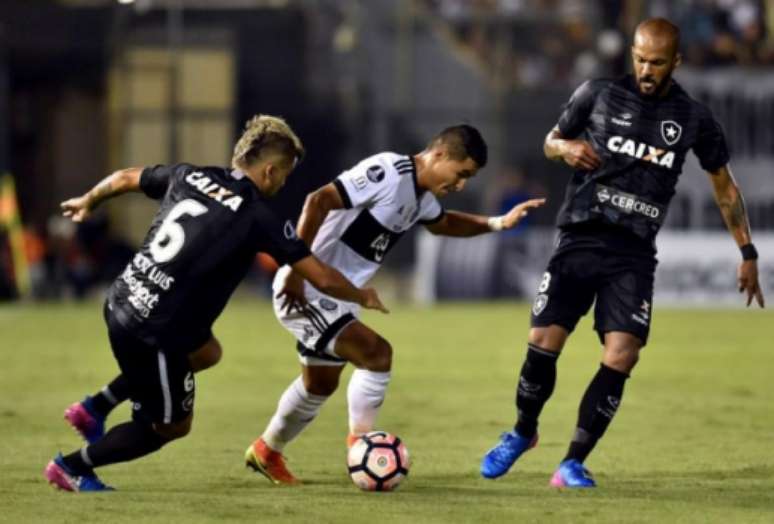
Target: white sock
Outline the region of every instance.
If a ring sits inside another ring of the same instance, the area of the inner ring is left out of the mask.
[[[262,436],[267,445],[275,451],[281,452],[285,446],[306,428],[318,414],[323,404],[327,400],[327,396],[316,395],[308,393],[304,386],[302,377],[300,376],[285,390],[278,403],[278,408]]]
[[[374,430],[374,427],[379,410],[385,398],[386,390],[391,376],[391,372],[374,372],[357,368],[353,373],[349,382],[347,394],[349,413],[349,428],[351,434],[360,435]]]

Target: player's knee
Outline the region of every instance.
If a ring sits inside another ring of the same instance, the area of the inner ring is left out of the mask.
[[[194,372],[198,372],[214,366],[221,360],[223,352],[222,348],[218,341],[213,337],[201,348],[190,355],[189,360],[191,367]]]
[[[154,424],[153,428],[155,432],[164,438],[169,441],[179,439],[184,437],[190,433],[192,426],[192,416],[188,416],[186,419],[176,422],[165,424]]]
[[[567,332],[562,328],[553,326],[547,327],[534,327],[530,329],[528,339],[529,343],[545,350],[559,352],[562,350],[567,337]]]
[[[364,363],[364,367],[370,371],[381,372],[391,371],[392,355],[392,348],[389,342],[382,337],[378,337],[367,353]]]
[[[609,367],[624,373],[629,373],[635,366],[639,359],[640,348],[633,346],[613,346],[605,349],[604,364]]]
[[[223,351],[221,346],[216,340],[213,345],[208,350],[204,357],[203,362],[204,366],[200,369],[206,369],[214,366],[220,362],[222,358]]]

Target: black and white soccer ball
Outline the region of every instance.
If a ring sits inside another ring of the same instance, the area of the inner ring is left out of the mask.
[[[408,451],[401,439],[394,435],[380,431],[374,431],[361,436],[350,448],[348,454],[348,471],[353,482],[361,489],[367,491],[390,491],[396,488],[408,474],[410,466],[410,459]]]

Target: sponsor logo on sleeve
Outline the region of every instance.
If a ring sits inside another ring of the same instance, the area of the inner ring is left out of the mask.
[[[291,221],[287,220],[285,223],[283,230],[284,236],[289,240],[297,240],[298,238],[295,228]]]
[[[374,183],[379,183],[384,179],[385,173],[384,169],[380,166],[376,165],[368,168],[366,172],[366,175],[369,180]]]

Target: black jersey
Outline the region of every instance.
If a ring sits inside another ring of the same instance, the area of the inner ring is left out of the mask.
[[[593,171],[578,170],[574,172],[566,191],[565,200],[558,216],[558,227],[569,231],[584,223],[601,223],[611,225],[625,235],[627,230],[652,246],[654,237],[663,223],[688,151],[692,149],[705,170],[713,171],[727,164],[729,156],[723,132],[708,108],[694,100],[674,81],[666,96],[661,98],[650,98],[640,95],[633,75],[628,75],[618,80],[591,80],[580,86],[566,105],[558,123],[561,134],[567,139],[582,138],[589,141],[602,160],[601,166]]]
[[[161,204],[141,248],[109,290],[109,305],[115,316],[123,325],[148,343],[191,350],[189,342],[197,340],[201,331],[209,330],[238,284],[250,268],[258,251],[269,253],[281,264],[292,264],[309,255],[309,250],[297,236],[291,223],[281,221],[269,210],[263,197],[255,185],[240,172],[227,169],[181,165],[146,167],[141,174],[140,185],[143,192],[151,198],[161,199]]]

